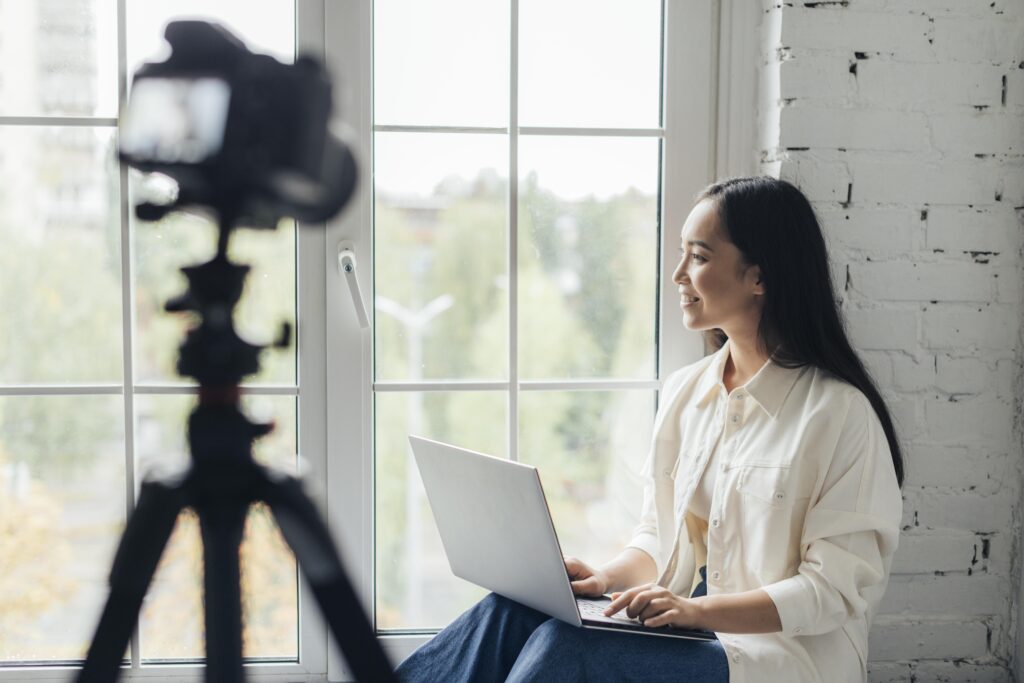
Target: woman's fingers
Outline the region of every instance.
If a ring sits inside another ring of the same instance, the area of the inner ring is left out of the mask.
[[[610,616],[618,612],[629,605],[630,605],[636,595],[641,592],[648,589],[649,585],[634,587],[620,593],[614,594],[611,602],[604,612],[605,616]]]
[[[645,626],[654,627],[669,625],[673,625],[680,615],[680,610],[673,608],[664,611],[648,619],[644,619],[643,622]]]
[[[591,576],[584,579],[570,581],[571,587],[575,595],[592,596],[599,595],[600,591],[598,587],[598,582],[595,577]]]
[[[625,608],[627,616],[631,618],[636,617],[643,609],[651,599],[672,594],[665,589],[655,584],[648,584],[629,589],[617,595],[606,609],[604,614],[610,616]]]
[[[564,557],[564,563],[570,580],[578,580],[585,579],[595,576],[595,571],[588,564],[574,557]]]
[[[644,625],[652,627],[663,626],[667,624],[675,625],[681,622],[685,609],[685,600],[666,589],[655,584],[632,588],[622,593],[613,595],[613,601],[605,611],[606,615],[610,616],[625,608],[627,616],[638,618]]]
[[[655,586],[653,589],[647,589],[640,592],[633,598],[626,610],[627,616],[634,618],[640,618],[640,616],[648,606],[653,599],[660,597],[668,591]]]
[[[613,615],[625,607],[627,616],[631,618],[641,618],[651,601],[658,599],[671,599],[673,595],[670,591],[654,584],[632,588],[618,595],[605,611],[605,615]]]
[[[563,559],[573,592],[576,595],[595,597],[602,595],[606,589],[606,580],[603,574],[577,558],[566,556]]]
[[[674,602],[671,598],[661,597],[657,597],[650,600],[637,616],[640,621],[647,624],[650,619],[674,607]]]

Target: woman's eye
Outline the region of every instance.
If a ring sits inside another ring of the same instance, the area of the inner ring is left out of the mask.
[[[706,258],[700,255],[695,253],[691,253],[690,256],[694,259],[698,260],[700,262],[706,262],[707,260]],[[686,252],[685,247],[679,247],[679,253],[681,258],[685,256]]]

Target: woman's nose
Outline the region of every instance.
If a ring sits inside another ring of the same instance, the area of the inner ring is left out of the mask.
[[[688,278],[686,274],[686,270],[685,265],[686,261],[684,257],[677,266],[677,267],[673,275],[673,282],[677,283],[677,284],[685,282]]]

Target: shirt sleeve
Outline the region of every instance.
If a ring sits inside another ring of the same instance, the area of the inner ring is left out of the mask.
[[[643,499],[640,522],[634,529],[632,538],[626,547],[636,548],[648,554],[655,562],[657,569],[657,576],[661,576],[665,568],[665,561],[661,556],[657,531],[657,523],[654,502],[654,491],[653,480],[649,477],[645,477]]]
[[[763,587],[777,607],[784,634],[792,636],[821,634],[837,629],[851,619],[860,617],[879,602],[886,587],[891,558],[897,546],[902,515],[902,499],[888,443],[878,417],[864,395],[858,392],[851,401],[835,452],[826,474],[821,493],[805,519],[801,540],[801,562],[796,575]]]

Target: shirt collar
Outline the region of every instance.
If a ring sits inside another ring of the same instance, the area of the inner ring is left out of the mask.
[[[745,392],[767,413],[772,417],[776,417],[783,403],[803,369],[799,368],[785,368],[770,358],[744,386]],[[726,340],[722,347],[714,354],[711,363],[703,374],[697,387],[696,398],[699,405],[705,404],[715,397],[720,390],[724,395],[725,389],[723,379],[725,367],[730,354],[730,341]]]

